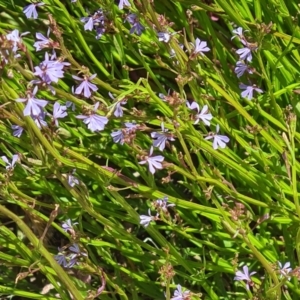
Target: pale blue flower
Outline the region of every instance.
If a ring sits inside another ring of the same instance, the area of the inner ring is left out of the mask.
[[[244,90],[241,94],[241,96],[244,98],[248,98],[246,99],[251,100],[253,97],[253,91],[255,91],[259,93],[263,93],[263,90],[262,90],[255,85],[249,85],[249,86],[242,83],[239,86],[240,89]]]
[[[165,130],[164,125],[162,121],[161,126],[162,132],[153,132],[152,131],[151,136],[154,140],[153,141],[153,145],[154,147],[158,147],[161,150],[159,151],[163,151],[165,147],[167,141],[175,141],[175,140],[172,134],[168,134],[168,129],[166,129]]]
[[[13,136],[20,138],[20,137],[22,134],[24,129],[20,126],[18,125],[11,125],[11,127],[13,131]]]
[[[77,76],[73,75],[72,76],[75,80],[82,81],[82,83],[76,88],[75,93],[76,94],[81,94],[83,91],[83,93],[86,98],[90,98],[91,96],[91,91],[95,92],[96,91],[98,90],[97,86],[89,81],[93,80],[97,75],[98,74],[94,74],[90,76],[84,76],[84,78],[81,78]]]
[[[145,160],[139,162],[139,164],[148,164],[149,170],[151,174],[154,174],[157,169],[161,169],[163,168],[162,163],[164,161],[164,157],[160,155],[156,156],[152,156],[153,152],[153,147],[151,146],[149,154],[150,155],[146,157]]]
[[[124,6],[126,6],[130,7],[131,5],[129,1],[127,0],[120,0],[119,3],[119,5],[118,6],[120,10],[123,10]]]
[[[42,2],[38,2],[40,3],[33,3],[23,8],[23,13],[27,16],[25,17],[30,18],[37,19],[38,17],[38,13],[36,7],[42,6],[46,4]]]
[[[6,170],[8,170],[13,169],[19,157],[19,156],[20,155],[17,154],[13,155],[11,163],[6,156],[1,156],[2,159],[6,165]]]
[[[183,292],[182,289],[181,285],[179,284],[178,283],[177,288],[174,293],[174,296],[169,300],[186,300],[190,298],[191,292],[188,290],[187,290]]]
[[[213,149],[218,149],[219,147],[223,149],[226,147],[226,142],[227,144],[230,140],[227,136],[221,135],[218,134],[219,130],[219,123],[216,127],[216,133],[213,134],[206,137],[205,136],[205,140],[213,139]]]
[[[252,70],[242,61],[238,61],[236,64],[235,70],[234,71],[236,74],[239,79],[244,73],[246,70],[249,74],[253,74]]]
[[[199,54],[204,55],[203,52],[207,52],[211,50],[209,49],[211,48],[207,47],[207,43],[206,41],[202,41],[198,38],[196,38],[193,52],[194,56],[195,54]]]
[[[249,289],[249,285],[253,284],[252,283],[251,276],[257,273],[255,272],[251,272],[249,275],[249,269],[247,265],[243,266],[243,271],[238,270],[235,274],[234,280],[239,281],[246,281],[246,287],[248,291]]]

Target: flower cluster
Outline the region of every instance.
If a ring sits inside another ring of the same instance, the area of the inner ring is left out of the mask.
[[[91,31],[95,30],[96,34],[96,39],[100,39],[102,36],[106,31],[106,17],[102,9],[99,9],[87,17],[83,17],[80,19],[83,24],[84,22],[84,29],[87,31]]]
[[[154,216],[151,215],[151,211],[149,208],[148,213],[148,215],[140,215],[140,225],[147,227],[151,222],[159,219],[159,213],[161,212],[165,214],[168,214],[168,209],[169,207],[173,207],[176,205],[172,203],[168,203],[168,198],[166,195],[165,197],[158,199],[152,202],[152,205],[153,207],[156,211],[156,215]]]
[[[87,253],[80,250],[79,246],[77,243],[73,243],[68,249],[58,248],[58,254],[54,256],[54,258],[57,262],[57,263],[65,268],[71,268],[75,265],[78,264],[78,259],[81,257],[87,257]]]
[[[251,67],[250,67],[245,63],[247,62],[251,63],[252,59],[252,52],[257,50],[257,44],[253,44],[248,42],[245,37],[243,32],[243,28],[239,27],[237,29],[233,30],[234,35],[232,39],[236,37],[240,40],[240,41],[245,47],[237,50],[236,52],[239,56],[239,61],[236,63],[235,72],[238,78],[240,78],[246,72],[250,73],[248,74],[253,74]],[[255,91],[258,93],[263,93],[263,90],[252,84],[248,85],[241,83],[239,86],[239,88],[244,91],[241,94],[242,97],[247,99],[250,100],[253,98],[253,92]]]

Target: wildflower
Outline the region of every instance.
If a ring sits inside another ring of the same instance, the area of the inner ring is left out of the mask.
[[[47,122],[43,119],[45,119],[45,112],[43,110],[37,115],[32,115],[31,113],[31,116],[34,121],[39,129],[42,129],[42,127],[47,127]]]
[[[213,117],[212,114],[208,113],[208,106],[206,105],[204,105],[200,113],[196,114],[196,122],[195,120],[194,124],[198,124],[199,120],[201,119],[205,125],[210,126],[210,121]]]
[[[72,101],[67,101],[66,103],[66,107],[69,108],[73,109],[71,110],[74,111],[75,111],[76,108],[75,103],[71,102]]]
[[[49,37],[50,31],[50,27],[47,32],[47,37],[46,37],[41,33],[36,33],[36,37],[37,41],[35,42],[33,46],[36,48],[36,51],[39,51],[45,48],[50,48],[48,47],[54,48],[58,48],[59,46],[57,42],[55,42],[50,38]]]
[[[38,66],[34,68],[35,70],[34,75],[39,76],[42,80],[48,84],[52,83],[53,82],[57,83],[59,78],[63,78],[64,76],[64,70],[63,72],[64,67],[70,65],[70,63],[66,62],[62,62],[58,60],[54,60],[56,56],[54,52],[50,59],[49,60],[49,55],[46,51],[45,56],[45,60]]]
[[[16,53],[18,49],[22,42],[22,41],[21,37],[26,35],[30,32],[25,32],[20,35],[19,36],[19,31],[16,29],[6,35],[6,39],[11,42],[12,42],[13,45],[12,50],[13,53]]]
[[[253,61],[252,60],[252,55],[251,50],[250,48],[246,46],[246,47],[236,50],[236,52],[239,56],[239,59],[242,60],[247,60],[249,62]]]
[[[138,20],[138,18],[136,14],[132,13],[127,16],[126,19],[132,26],[130,30],[130,34],[136,33],[139,37],[145,29],[145,28]]]
[[[57,262],[60,265],[66,268],[68,265],[67,258],[63,252],[62,253],[60,248],[58,248],[59,251],[57,255],[54,256],[54,258]]]
[[[120,143],[122,146],[124,143],[124,135],[123,130],[120,129],[120,130],[115,131],[111,133],[111,137],[113,138],[114,143]]]
[[[73,75],[71,76],[75,79],[83,82],[76,88],[75,93],[76,94],[81,94],[83,90],[84,91],[84,95],[87,99],[88,98],[91,96],[91,91],[95,91],[94,92],[98,90],[97,86],[94,84],[89,82],[97,76],[97,74],[94,74],[90,76],[84,76],[84,78],[81,78],[77,76]]]
[[[38,17],[38,15],[36,7],[42,6],[46,4],[42,2],[38,2],[40,3],[33,3],[23,8],[23,13],[27,16],[25,17],[30,18],[37,19]]]
[[[19,98],[15,100],[18,102],[27,102],[26,106],[23,112],[24,116],[28,116],[31,115],[35,116],[39,115],[42,111],[43,108],[47,105],[48,101],[40,99],[38,99],[34,97],[38,89],[37,86],[33,89],[33,91],[27,94],[27,99],[25,98]]]
[[[207,47],[207,42],[203,41],[202,41],[198,38],[196,38],[194,47],[193,54],[195,55],[199,54],[204,55],[203,52],[207,52],[211,50],[209,49],[211,48]]]
[[[53,106],[53,118],[54,122],[57,127],[59,126],[58,121],[59,118],[63,118],[67,116],[67,111],[66,113],[67,107],[65,106],[63,106],[58,103],[60,102],[55,102]]]
[[[72,223],[71,219],[67,219],[62,225],[61,227],[62,227],[65,232],[72,231],[73,229],[74,231],[73,226],[78,224],[78,222],[76,222]]]
[[[257,273],[255,272],[251,272],[249,275],[249,271],[248,266],[245,265],[243,268],[243,272],[238,270],[235,274],[234,280],[239,281],[246,281],[246,286],[247,290],[249,290],[249,286],[252,286],[253,284],[252,279],[251,281],[251,276]]]
[[[152,216],[151,213],[150,208],[148,211],[148,215],[140,215],[140,225],[145,226],[143,227],[148,227],[151,222],[151,221],[155,220],[158,215],[156,216]]]
[[[169,300],[188,300],[191,293],[189,290],[187,290],[183,292],[182,289],[181,285],[179,284],[178,283],[177,288],[174,293],[174,296]]]
[[[94,26],[94,21],[92,16],[88,17],[84,17],[80,19],[81,21],[81,22],[85,23],[84,28],[85,31],[92,31]]]
[[[18,125],[11,125],[11,127],[13,131],[13,136],[20,138],[20,137],[22,134],[24,129],[20,126]]]
[[[242,61],[238,61],[236,64],[236,66],[234,71],[239,79],[244,73],[246,70],[249,74],[253,74],[252,70],[243,62]]]
[[[165,212],[169,211],[168,210],[168,207],[173,207],[176,205],[172,203],[168,204],[167,201],[168,203],[168,198],[169,197],[165,196],[162,198],[158,199],[155,201],[154,201],[153,205],[156,209],[160,209]]]
[[[139,162],[139,164],[144,164],[148,163],[148,165],[150,173],[154,174],[156,170],[157,169],[161,169],[163,168],[161,162],[163,162],[164,158],[164,157],[160,155],[151,157],[153,153],[153,147],[151,146],[149,154],[149,156],[146,156],[146,159],[142,161]]]
[[[262,90],[255,85],[252,85],[248,86],[242,83],[242,84],[239,85],[239,88],[243,90],[244,90],[241,94],[241,96],[244,98],[248,98],[246,99],[251,100],[253,97],[253,91],[255,91],[259,93],[263,93],[263,90]]]
[[[160,41],[164,41],[162,42],[168,43],[170,41],[171,35],[170,33],[164,32],[160,32],[156,35],[158,35],[158,40]]]
[[[168,129],[165,129],[164,126],[163,121],[161,124],[162,133],[156,132],[152,132],[151,135],[152,138],[156,140],[153,141],[153,146],[155,147],[159,147],[160,151],[163,151],[165,147],[167,141],[175,141],[175,140],[172,134],[166,134],[168,131]]]
[[[120,101],[115,104],[115,108],[116,106],[114,113],[115,116],[118,117],[122,117],[123,115],[123,111],[121,105],[124,105],[128,102],[124,100],[125,101]],[[115,98],[110,91],[109,93],[108,93],[111,99],[115,100]]]
[[[224,148],[226,147],[226,143],[228,143],[230,139],[227,136],[221,135],[218,134],[219,130],[219,123],[216,127],[216,133],[212,134],[214,135],[210,135],[204,138],[207,140],[214,138],[213,139],[213,149],[218,149],[218,147],[225,149]]]
[[[2,159],[6,165],[6,170],[8,170],[13,169],[19,157],[18,153],[17,155],[16,153],[14,156],[13,154],[12,160],[10,163],[8,159],[6,156],[1,156]]]
[[[79,245],[76,243],[75,243],[69,247],[69,249],[72,253],[73,252],[70,256],[72,258],[78,257],[81,256],[87,256],[87,253],[80,250]]]
[[[289,274],[292,270],[292,268],[290,268],[290,262],[286,262],[283,266],[280,261],[279,263],[278,261],[279,268],[280,268],[279,272],[281,275],[279,276],[283,277],[281,276],[285,277],[289,277]]]
[[[197,102],[193,101],[191,104],[189,101],[186,101],[186,105],[189,109],[194,110],[196,110],[198,113],[200,110],[200,108]]]
[[[77,184],[79,184],[79,180],[74,176],[71,174],[69,174],[68,177],[68,184],[72,187],[73,187]],[[74,174],[74,171],[73,172]]]
[[[80,115],[76,116],[76,118],[81,119],[83,119],[83,121],[92,132],[101,131],[103,130],[105,126],[108,122],[108,118],[106,117],[100,116],[96,114],[95,113],[99,105],[99,102],[97,102],[94,107],[94,112],[87,116],[88,115]]]
[[[96,39],[100,39],[102,37],[106,30],[104,29],[106,28],[98,27],[96,29]]]
[[[235,34],[236,35],[232,36],[231,40],[235,38],[236,37],[240,38],[238,39],[240,40],[244,39],[243,31],[243,28],[241,27],[239,27],[235,29],[231,32]],[[245,31],[244,32],[245,32],[249,31],[247,30]]]
[[[124,6],[126,6],[130,7],[131,5],[129,1],[127,0],[120,0],[120,1],[118,6],[120,10],[123,10]]]

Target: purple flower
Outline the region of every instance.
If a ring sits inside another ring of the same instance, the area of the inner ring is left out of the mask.
[[[263,90],[262,90],[255,85],[252,85],[248,86],[242,83],[242,84],[239,85],[239,88],[243,90],[244,90],[241,94],[241,96],[244,98],[248,98],[246,99],[251,100],[253,97],[253,91],[255,91],[259,93],[263,93]]]
[[[175,290],[174,295],[170,300],[184,300],[189,299],[188,297],[190,296],[191,292],[188,290],[187,290],[183,292],[182,289],[181,285],[179,283],[177,286],[177,290]]]
[[[151,157],[153,153],[153,146],[151,146],[149,154],[150,155],[146,157],[145,160],[139,162],[139,164],[144,164],[148,163],[149,170],[151,174],[154,174],[156,170],[157,169],[161,169],[163,168],[161,162],[163,162],[164,158],[164,157],[160,155]]]
[[[145,226],[143,227],[148,227],[151,221],[155,220],[158,215],[156,215],[156,217],[151,215],[151,212],[149,208],[148,213],[148,215],[141,215],[140,218],[140,225]]]
[[[53,82],[57,83],[59,78],[63,78],[64,77],[64,73],[63,69],[65,65],[66,66],[70,65],[70,63],[64,62],[62,62],[58,60],[52,60],[55,58],[55,54],[52,55],[50,59],[49,60],[49,55],[46,51],[45,56],[45,60],[37,67],[35,67],[35,70],[34,75],[39,76],[42,80],[48,84],[52,83]]]
[[[61,227],[62,227],[65,232],[72,231],[73,229],[74,231],[73,226],[78,224],[78,222],[76,222],[72,223],[71,219],[67,219],[62,225]]]
[[[129,1],[127,0],[120,0],[120,1],[118,6],[120,10],[123,10],[124,6],[126,6],[130,7],[131,5]]]
[[[213,149],[218,149],[218,147],[222,148],[223,150],[226,146],[226,143],[228,143],[230,139],[227,136],[221,135],[218,134],[219,130],[219,123],[216,127],[216,133],[212,134],[214,135],[210,135],[204,138],[207,140],[214,138],[213,139]]]
[[[9,41],[11,41],[13,45],[12,52],[15,53],[17,52],[19,46],[22,42],[22,41],[21,37],[26,35],[30,32],[25,32],[20,35],[19,36],[19,31],[16,29],[6,35],[6,39]]]
[[[36,124],[39,129],[42,129],[42,127],[47,127],[47,122],[43,119],[45,119],[45,113],[46,112],[42,111],[37,115],[31,115],[32,118]]]
[[[73,75],[72,76],[75,80],[82,81],[82,83],[76,88],[75,93],[76,94],[81,94],[83,90],[84,91],[84,95],[87,99],[88,98],[91,96],[91,91],[95,91],[94,92],[98,90],[97,86],[94,84],[89,82],[97,76],[97,74],[94,74],[90,76],[84,76],[84,78],[81,78],[77,76]]]
[[[40,33],[36,33],[36,39],[39,40],[35,42],[33,46],[36,48],[36,51],[39,51],[45,48],[51,47],[55,46],[52,44],[54,44],[53,40],[49,38],[50,31],[50,27],[47,32],[47,37]]]
[[[249,62],[253,61],[252,60],[252,55],[251,50],[250,48],[246,46],[246,47],[236,50],[236,52],[239,56],[239,59],[242,60],[247,60]]]
[[[199,122],[200,118],[201,119],[205,125],[210,126],[210,121],[213,117],[212,114],[208,113],[208,106],[206,105],[204,105],[200,113],[196,114],[196,121],[193,123],[196,124]]]
[[[106,117],[100,116],[96,114],[95,113],[99,105],[99,102],[97,102],[94,107],[94,112],[93,112],[89,115],[80,115],[76,116],[76,118],[81,119],[83,119],[83,121],[92,132],[101,131],[103,130],[105,126],[108,122],[108,118]]]
[[[20,138],[20,136],[21,136],[24,129],[20,126],[18,125],[11,125],[11,127],[13,131],[13,136]]]
[[[175,140],[172,134],[167,134],[168,130],[169,129],[165,129],[164,126],[163,121],[161,124],[162,133],[157,132],[153,132],[151,133],[151,137],[154,139],[153,144],[154,147],[159,147],[160,151],[163,151],[165,147],[167,141],[175,141]]]
[[[97,27],[96,30],[96,39],[100,39],[103,35],[105,32],[105,28],[99,27]]]
[[[87,32],[88,30],[91,31],[93,30],[94,22],[93,17],[91,16],[89,17],[84,17],[80,19],[81,21],[81,22],[85,23],[84,28]]]
[[[163,198],[161,198],[154,201],[153,206],[158,209],[160,209],[165,212],[169,211],[168,210],[168,207],[173,207],[176,205],[172,203],[168,204],[168,197],[166,196]]]
[[[87,256],[87,253],[80,250],[79,245],[76,243],[75,243],[69,247],[69,250],[72,252],[74,252],[69,256],[73,258],[81,256]]]
[[[164,41],[162,42],[168,43],[170,41],[171,35],[170,33],[164,32],[160,32],[157,34],[159,42],[160,41]]]
[[[232,36],[231,40],[235,38],[236,37],[240,38],[238,39],[240,40],[244,39],[243,31],[243,29],[242,27],[239,27],[235,29],[231,32],[235,34],[236,35]],[[245,30],[244,32],[246,32],[249,30]]]
[[[290,277],[289,274],[292,270],[292,268],[290,268],[290,264],[291,266],[290,262],[286,262],[283,266],[281,263],[282,262],[278,262],[279,268],[280,268],[279,273],[281,274],[280,277]]]
[[[73,109],[71,110],[74,111],[75,111],[76,108],[75,103],[71,102],[72,101],[67,101],[66,103],[66,107],[69,108]]]
[[[249,285],[253,284],[252,283],[251,276],[255,274],[257,272],[251,272],[249,275],[249,271],[248,266],[245,265],[243,268],[243,272],[238,270],[235,274],[234,280],[239,281],[246,281],[246,287],[248,291],[249,289]]]
[[[124,105],[128,102],[124,100],[122,101],[120,101],[115,104],[115,108],[114,115],[117,117],[122,117],[123,115],[123,110],[121,106],[122,105]],[[115,97],[111,94],[113,93],[108,92],[110,93],[108,93],[111,99],[115,100]]]
[[[23,13],[27,16],[25,17],[30,18],[37,19],[38,18],[38,14],[36,8],[37,7],[45,5],[45,3],[41,2],[39,3],[33,3],[23,8]]]
[[[58,120],[59,118],[63,118],[67,116],[67,111],[66,113],[67,108],[66,106],[62,106],[58,103],[60,102],[55,102],[53,106],[53,118],[56,126],[58,127],[59,125]]]
[[[35,116],[39,115],[42,111],[45,106],[47,105],[48,101],[40,99],[38,99],[34,97],[36,93],[38,88],[37,89],[37,85],[32,92],[27,94],[27,99],[25,98],[20,98],[15,100],[18,102],[27,102],[26,106],[23,112],[24,116],[34,115]]]
[[[207,47],[207,42],[203,41],[202,41],[198,38],[196,38],[193,52],[194,55],[199,54],[204,55],[203,52],[207,52],[211,50],[209,49],[211,48]]]
[[[130,34],[136,33],[139,37],[145,29],[145,28],[138,20],[138,19],[137,15],[132,13],[127,16],[126,19],[132,26],[130,30]]]
[[[13,155],[11,163],[6,156],[1,156],[2,159],[6,165],[6,170],[8,170],[13,169],[19,157],[19,156],[20,155],[17,154]]]
[[[200,110],[200,108],[197,102],[193,101],[191,104],[189,101],[186,101],[186,105],[189,109],[194,110],[196,110],[198,113]]]
[[[234,71],[239,79],[244,73],[246,70],[249,74],[253,74],[252,70],[243,62],[242,61],[238,61],[236,64],[235,70]]]
[[[84,23],[85,23],[84,28],[87,31],[92,31],[94,27],[104,26],[105,16],[103,13],[104,12],[100,9],[94,13],[94,14],[87,17],[83,17],[79,20]]]
[[[60,252],[58,253],[58,254],[54,256],[54,258],[58,264],[64,267],[65,269],[68,265],[67,259],[64,253]],[[59,250],[60,251],[60,248],[58,248]]]
[[[110,134],[113,139],[114,143],[120,143],[122,146],[124,143],[124,133],[122,129],[115,131]]]
[[[74,176],[71,174],[69,174],[68,177],[68,184],[72,187],[73,187],[77,184],[79,184],[79,180]],[[76,170],[73,170],[73,174],[74,172]]]

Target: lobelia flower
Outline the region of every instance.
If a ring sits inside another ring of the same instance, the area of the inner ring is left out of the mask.
[[[200,113],[196,114],[196,122],[195,120],[194,124],[198,124],[199,120],[201,119],[205,125],[210,126],[210,121],[213,117],[212,114],[208,113],[208,106],[206,105],[204,105]]]
[[[102,9],[98,9],[94,14],[87,17],[83,17],[79,20],[84,23],[85,23],[84,28],[87,31],[91,31],[95,28],[94,27],[104,26],[105,18],[105,16]]]
[[[15,100],[18,102],[27,102],[26,106],[23,112],[24,116],[27,116],[31,115],[36,116],[40,114],[45,106],[47,105],[48,101],[40,99],[38,99],[34,97],[38,89],[37,86],[33,89],[33,91],[27,94],[27,98],[19,98]]]
[[[68,176],[68,184],[72,187],[73,187],[77,184],[79,184],[79,181],[74,175],[70,174]]]
[[[58,120],[59,118],[63,118],[67,116],[67,111],[66,113],[67,107],[65,106],[63,106],[58,103],[60,102],[55,102],[53,106],[53,118],[54,122],[57,127],[59,126]]]
[[[176,205],[172,203],[168,204],[168,198],[167,196],[163,196],[165,197],[163,198],[158,199],[153,202],[153,206],[157,209],[161,209],[162,211],[166,212],[168,211],[168,207],[173,207]]]
[[[92,31],[94,26],[94,21],[92,16],[88,17],[84,17],[80,19],[81,21],[81,22],[85,23],[84,26],[84,30],[86,31],[90,30],[88,31]]]
[[[36,7],[39,7],[45,5],[45,3],[41,2],[37,3],[33,3],[23,8],[23,13],[25,14],[27,18],[31,18],[36,19],[38,18],[38,13]]]
[[[129,1],[127,0],[120,0],[119,3],[119,5],[118,6],[120,10],[123,10],[124,6],[126,6],[130,7],[131,5]]]
[[[114,143],[121,143],[119,144],[123,145],[125,141],[125,134],[128,134],[133,131],[137,128],[137,125],[133,123],[126,122],[125,125],[127,127],[113,132],[112,131],[111,136],[113,139]]]
[[[105,29],[105,28],[98,27],[97,29],[96,27],[96,39],[100,39],[102,37],[106,30]]]
[[[71,219],[67,219],[63,224],[62,222],[62,226],[61,226],[64,231],[66,232],[74,230],[73,227],[75,225],[80,224],[77,222],[72,223]]]
[[[71,110],[74,111],[75,111],[76,108],[75,103],[71,102],[72,101],[67,101],[66,103],[66,107],[69,108],[73,109]]]
[[[259,93],[263,93],[263,90],[262,90],[255,85],[251,85],[249,86],[242,83],[242,84],[239,85],[239,88],[243,90],[244,90],[241,94],[241,96],[244,98],[248,98],[246,99],[251,100],[253,97],[253,91],[255,91]]]
[[[30,32],[25,32],[20,35],[19,36],[19,31],[16,29],[6,35],[6,38],[7,40],[12,42],[13,44],[12,52],[15,53],[16,53],[19,47],[22,43],[22,41],[21,37],[22,37],[28,34]]]
[[[253,74],[252,70],[243,62],[242,61],[238,61],[236,64],[236,66],[234,70],[234,71],[238,78],[240,78],[244,73],[246,70],[249,74]]]
[[[20,137],[22,134],[24,129],[20,126],[18,125],[11,125],[11,127],[13,131],[13,136],[20,138]]]
[[[82,119],[85,124],[87,124],[88,130],[89,128],[92,132],[101,131],[103,130],[105,126],[108,122],[108,118],[95,114],[95,112],[98,108],[99,106],[99,102],[97,102],[94,107],[94,112],[93,112],[89,115],[79,115],[75,118]]]
[[[241,27],[239,27],[235,29],[231,32],[235,34],[236,35],[232,36],[231,40],[235,38],[236,37],[240,38],[239,39],[239,40],[243,40],[244,38],[243,32],[247,32],[248,30],[243,31],[243,28]]]
[[[20,155],[17,154],[13,155],[11,163],[6,156],[1,156],[2,159],[6,165],[6,170],[10,170],[13,169],[19,157],[19,156]]]
[[[168,43],[170,41],[171,35],[170,33],[164,32],[159,32],[158,34],[157,32],[158,40],[160,41],[164,41],[162,42]]]
[[[200,110],[200,108],[197,102],[194,101],[190,103],[189,101],[186,101],[186,105],[189,109],[194,110],[196,110],[198,113]]]
[[[278,261],[279,269],[280,267],[279,274],[280,272],[280,277],[290,277],[289,274],[292,270],[292,268],[290,268],[290,262],[286,262],[283,266],[280,261],[279,263]]]
[[[214,135],[210,135],[206,137],[205,136],[205,140],[208,140],[213,138],[213,149],[218,149],[218,147],[222,148],[223,150],[226,146],[226,143],[228,143],[230,139],[227,136],[221,135],[218,134],[219,130],[219,123],[216,127],[216,133],[212,134]]]
[[[251,62],[252,60],[252,56],[251,49],[247,47],[246,47],[236,50],[236,52],[239,56],[239,59],[242,60],[248,60],[246,61]]]
[[[73,259],[81,256],[87,256],[87,253],[80,250],[79,245],[76,243],[75,243],[69,247],[69,250],[74,253],[69,254],[71,255],[69,256]]]
[[[169,300],[188,300],[190,295],[191,295],[191,292],[188,290],[184,291],[183,293],[182,288],[180,284],[179,285],[178,283],[177,288],[174,293],[174,296]]]
[[[53,82],[57,83],[59,78],[63,78],[64,76],[64,72],[63,70],[65,66],[69,66],[71,64],[67,62],[62,62],[58,60],[52,60],[56,58],[55,51],[49,60],[49,55],[46,51],[45,55],[45,59],[39,66],[35,67],[35,70],[34,75],[39,76],[42,80],[48,84],[52,83]]]
[[[130,30],[130,34],[136,33],[139,37],[145,29],[145,28],[138,20],[138,18],[136,14],[132,13],[127,16],[126,19],[132,26]]]
[[[151,212],[149,208],[148,213],[148,215],[140,215],[140,225],[145,226],[143,227],[148,227],[151,222],[152,221],[156,219],[158,215],[154,216],[151,215]]]
[[[90,76],[84,76],[84,78],[81,78],[77,76],[73,75],[72,74],[73,79],[80,81],[82,81],[82,83],[76,88],[75,93],[76,94],[81,94],[83,90],[83,93],[86,98],[90,98],[92,90],[94,92],[98,90],[97,86],[95,84],[88,82],[94,79],[97,75],[98,74],[94,74]]]
[[[153,151],[153,146],[151,146],[149,154],[149,156],[147,156],[145,160],[139,162],[139,164],[144,164],[148,163],[149,170],[151,174],[154,174],[156,170],[157,169],[161,169],[163,168],[161,162],[163,162],[164,158],[164,157],[160,155],[152,157]]]
[[[151,133],[151,137],[154,139],[153,144],[154,147],[159,147],[160,151],[163,151],[165,147],[167,141],[175,141],[175,140],[172,134],[167,134],[168,130],[169,129],[165,129],[164,126],[163,121],[161,124],[162,133],[157,132],[153,132]]]
[[[56,93],[55,89],[51,85],[49,81],[47,82],[44,81],[40,79],[34,79],[36,80],[31,80],[29,83],[33,85],[36,85],[37,88],[39,88],[39,86],[44,87],[50,88],[49,89],[54,96]]]
[[[54,256],[54,258],[58,264],[64,267],[65,269],[68,265],[67,258],[63,252],[61,252],[61,248],[58,248],[58,252],[59,251],[57,255]]]
[[[47,122],[43,119],[45,119],[45,112],[43,111],[41,111],[40,114],[36,115],[31,115],[32,118],[36,124],[39,129],[42,129],[42,127],[47,127]]]
[[[36,48],[36,51],[39,51],[45,48],[58,48],[59,46],[60,45],[56,42],[54,42],[50,37],[49,39],[50,32],[50,28],[48,28],[47,35],[47,37],[46,37],[41,33],[36,33],[36,37],[37,41],[35,42],[33,46]]]
[[[251,279],[251,276],[257,273],[255,272],[251,272],[249,275],[249,270],[247,265],[243,266],[243,271],[238,270],[235,274],[234,280],[239,281],[246,281],[246,287],[248,291],[249,289],[249,285],[252,285],[253,283]]]
[[[203,52],[207,52],[211,50],[209,49],[211,48],[207,47],[207,43],[206,41],[202,41],[198,38],[196,38],[193,52],[193,55],[201,54],[202,56],[204,55]]]

